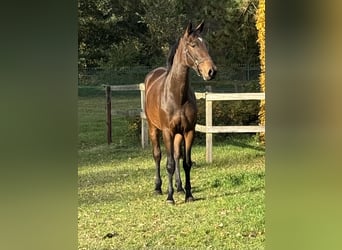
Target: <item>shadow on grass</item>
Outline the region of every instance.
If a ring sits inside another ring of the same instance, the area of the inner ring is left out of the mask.
[[[263,152],[265,151],[265,147],[261,145],[252,145],[252,144],[245,141],[236,140],[238,141],[233,141],[232,144],[233,145],[238,147],[251,149],[256,151]]]
[[[251,188],[247,190],[230,191],[216,194],[215,195],[211,195],[207,198],[214,199],[229,196],[234,196],[249,193],[253,193],[258,192],[264,190],[264,187],[260,187],[262,186],[258,187]]]
[[[266,188],[264,186],[260,186],[258,187],[252,187],[247,190],[246,189],[242,190],[238,190],[225,192],[216,192],[216,194],[203,195],[203,193],[201,193],[207,189],[204,188],[198,189],[193,187],[192,192],[193,190],[192,194],[194,195],[195,201],[204,201],[215,200],[219,198],[225,197],[234,196],[245,194],[260,192]],[[186,202],[184,202],[179,202],[179,204],[182,204]]]
[[[265,146],[261,144],[258,143],[258,139],[256,134],[248,134],[250,133],[242,134],[228,134],[222,133],[224,134],[213,134],[213,147],[222,145],[226,146],[229,145],[242,148],[256,150],[254,151],[264,152],[265,150]],[[204,146],[206,146],[206,140],[205,135],[206,134],[197,132],[196,135],[195,141],[195,145]]]
[[[121,144],[114,144],[114,143],[110,145],[104,144],[95,147],[82,150],[79,150],[78,155],[78,160],[79,158],[78,165],[81,167],[85,166],[94,165],[109,164],[114,162],[117,163],[135,158],[141,157],[145,157],[150,154],[150,150],[146,150],[139,147],[133,146],[129,147]],[[151,167],[153,162],[151,157]]]
[[[135,169],[110,170],[100,171],[89,174],[86,177],[82,176],[79,177],[79,187],[83,190],[81,195],[79,197],[79,205],[86,205],[99,203],[118,202],[123,201],[128,202],[140,199],[145,196],[146,199],[150,199],[152,196],[162,200],[166,199],[167,192],[165,189],[162,195],[156,195],[153,191],[154,184],[152,180],[154,176],[154,168],[148,169]],[[234,196],[238,196],[243,194],[259,192],[265,189],[264,186],[248,187],[243,187],[238,190],[232,188],[232,191],[226,191],[214,188],[214,191],[209,191],[213,188],[207,185],[199,187],[196,186],[192,188],[192,192],[196,201],[202,201],[213,200],[224,197]],[[183,198],[177,198],[177,205],[186,204]],[[181,193],[174,193],[179,197],[184,195]],[[137,180],[141,180],[142,183],[138,183]],[[107,184],[109,188],[104,188]],[[146,187],[141,189],[141,185]]]
[[[137,199],[137,197],[141,197],[145,191],[147,196],[151,196],[148,192],[141,188],[141,184],[138,181],[144,182],[143,186],[147,186],[146,182],[153,180],[154,173],[154,169],[132,168],[116,170],[114,166],[112,170],[103,170],[85,174],[79,176],[79,205],[86,204],[91,204],[121,201],[125,201],[125,202]],[[150,193],[152,194],[153,186],[153,182],[151,182],[151,189]]]

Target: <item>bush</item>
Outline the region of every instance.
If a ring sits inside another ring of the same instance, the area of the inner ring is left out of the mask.
[[[212,112],[213,114],[213,125],[216,126],[242,125],[258,125],[258,119],[259,101],[249,100],[247,101],[225,101],[213,102]],[[204,100],[200,100],[198,107],[198,119],[197,123],[200,124],[205,125],[205,104]]]
[[[136,115],[134,116],[126,116],[126,118],[128,121],[128,134],[135,138],[138,138],[140,142],[141,136],[141,120],[140,115]]]
[[[213,118],[213,126],[231,126],[254,125],[258,125],[258,121],[259,101],[255,100],[250,100],[246,101],[221,101],[213,102],[212,110]],[[198,117],[197,124],[205,125],[205,101],[201,99],[198,103]],[[219,133],[215,135],[215,139],[219,140],[224,140],[233,135],[229,133]],[[205,133],[196,132],[196,139],[200,143],[205,142]],[[238,133],[233,136],[240,136]]]

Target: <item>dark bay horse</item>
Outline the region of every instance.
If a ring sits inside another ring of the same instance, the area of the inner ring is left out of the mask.
[[[159,134],[162,130],[162,134],[167,156],[167,162],[166,166],[168,174],[168,194],[167,201],[174,205],[173,192],[173,176],[175,172],[177,192],[184,192],[180,176],[179,159],[183,155],[183,166],[185,173],[185,202],[194,201],[191,191],[190,176],[190,172],[192,164],[191,157],[191,148],[193,143],[197,116],[197,110],[196,99],[193,91],[190,86],[189,79],[189,68],[193,68],[204,80],[210,80],[214,78],[217,69],[209,54],[201,34],[205,22],[201,22],[194,30],[190,21],[183,35],[169,53],[167,68],[161,67],[152,70],[145,78],[145,86],[146,96],[145,111],[149,127],[149,135],[152,143],[154,160],[156,169],[155,186],[156,193],[162,194],[161,186],[162,184],[160,174],[161,150],[160,149]],[[184,145],[183,153],[181,152],[183,141]]]

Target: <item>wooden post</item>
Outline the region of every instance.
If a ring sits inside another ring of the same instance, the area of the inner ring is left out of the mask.
[[[211,163],[212,163],[212,133],[206,132],[206,162]],[[209,125],[211,128],[212,124],[212,101],[207,100],[207,98],[205,99],[206,107],[206,129],[207,129]]]
[[[148,129],[145,112],[145,91],[144,84],[140,84],[139,86],[141,97],[141,115],[140,113],[141,121],[141,142],[142,148],[145,148],[148,144]]]
[[[107,138],[108,146],[112,141],[112,131],[111,114],[111,88],[112,87],[108,86],[106,88],[106,103],[107,119],[106,124],[107,122]]]
[[[212,92],[212,86],[210,85],[206,85],[205,88],[206,91],[208,92]]]

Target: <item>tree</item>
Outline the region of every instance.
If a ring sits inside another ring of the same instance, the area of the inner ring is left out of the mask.
[[[255,26],[255,13],[256,9],[255,6],[256,0],[247,1],[243,1],[229,0],[231,1],[211,2],[208,6],[208,12],[211,14],[212,18],[216,18],[218,25],[212,25],[212,35],[210,42],[218,54],[222,63],[237,64],[243,64],[252,62],[257,60],[258,52],[256,41],[257,32]]]
[[[120,0],[79,0],[78,4],[79,20],[79,68],[84,68],[95,67],[107,62],[110,56],[110,50],[113,50],[113,46],[129,41],[133,37],[138,37],[146,31],[146,26],[139,22],[139,16],[135,13],[142,13],[141,5],[139,0],[132,0],[128,1]]]
[[[139,64],[153,66],[163,63],[170,47],[182,33],[188,21],[191,20],[195,23],[205,20],[204,38],[208,41],[210,53],[217,64],[243,64],[257,61],[258,56],[257,35],[254,17],[258,0],[219,0],[215,1],[191,0],[79,0],[78,4],[79,18],[79,69],[85,68],[103,66],[109,67]]]
[[[259,2],[258,9],[256,15],[257,18],[256,27],[258,31],[258,41],[260,49],[260,64],[261,72],[259,78],[261,91],[265,93],[265,72],[266,68],[265,61],[265,0],[260,0]],[[260,108],[259,115],[260,125],[265,126],[265,101],[263,100],[260,104]],[[260,138],[263,143],[265,143],[265,133],[261,133]]]
[[[149,65],[159,64],[164,62],[169,50],[169,48],[183,32],[186,22],[186,15],[184,14],[183,3],[179,0],[142,0],[144,11],[141,17],[141,22],[145,24],[148,29],[144,37],[144,55],[147,60],[145,63]]]

